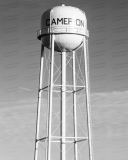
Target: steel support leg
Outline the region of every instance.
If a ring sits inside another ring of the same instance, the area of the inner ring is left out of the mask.
[[[62,89],[61,102],[62,100],[61,107],[61,134],[62,138],[61,143],[61,153],[62,151],[61,155],[62,154],[61,156],[62,160],[66,160],[66,146],[65,142],[66,138],[65,140],[66,134],[66,52],[62,52]]]
[[[52,134],[51,129],[52,125],[51,127],[52,121],[52,114],[53,100],[53,77],[54,63],[54,34],[52,34],[51,37],[51,42],[49,43],[53,44],[51,46],[51,53],[50,57],[51,55],[50,64],[51,62],[50,69],[50,84],[49,88],[50,86],[49,91],[49,110],[48,117],[49,115],[48,120],[48,157],[47,155],[48,160],[52,159],[51,158],[51,142]]]
[[[40,121],[40,116],[41,112],[40,114],[41,108],[41,99],[42,89],[41,91],[42,87],[42,82],[43,68],[44,54],[44,47],[42,43],[41,45],[41,51],[40,66],[40,72],[39,83],[38,98],[37,113],[36,128],[36,134],[35,147],[34,160],[37,160],[38,158],[38,147],[39,143],[38,138],[39,140],[39,135]]]
[[[76,73],[75,66],[76,68],[75,63],[75,53],[73,50],[73,92],[74,90],[73,95],[73,114],[74,128],[74,138],[75,136],[74,141],[75,141],[74,146],[74,156],[75,160],[79,159],[78,158],[78,154],[77,141],[77,120],[76,105]]]
[[[90,105],[89,101],[90,103],[89,90],[89,73],[88,62],[87,55],[88,57],[87,48],[86,37],[84,37],[84,42],[83,40],[84,46],[84,51],[85,65],[85,73],[86,87],[86,101],[87,105],[86,103],[87,111],[87,120],[88,134],[88,140],[89,152],[89,156],[90,160],[92,160],[92,146],[91,131],[91,124],[90,109]]]

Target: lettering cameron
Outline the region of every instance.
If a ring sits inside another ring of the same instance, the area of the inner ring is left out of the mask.
[[[67,18],[53,18],[51,21],[51,25],[60,25],[58,24],[64,25],[68,25],[75,24],[76,26],[80,26],[84,27],[84,21],[79,19]],[[50,19],[47,19],[46,22],[46,26],[50,26]]]

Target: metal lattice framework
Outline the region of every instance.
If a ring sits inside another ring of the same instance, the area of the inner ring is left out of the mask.
[[[92,160],[92,150],[90,113],[89,84],[89,76],[88,53],[88,40],[85,36],[83,42],[80,48],[75,51],[69,52],[54,52],[54,46],[55,42],[59,47],[54,38],[54,33],[51,36],[51,49],[49,50],[42,45],[41,51],[40,74],[39,89],[38,96],[37,119],[36,139],[35,146],[35,160],[81,160],[85,159],[88,160]]]

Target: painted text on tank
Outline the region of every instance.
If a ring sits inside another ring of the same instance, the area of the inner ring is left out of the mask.
[[[84,21],[80,19],[66,18],[53,18],[51,21],[51,25],[74,25],[84,27]],[[50,19],[47,19],[46,22],[46,26],[50,26]]]

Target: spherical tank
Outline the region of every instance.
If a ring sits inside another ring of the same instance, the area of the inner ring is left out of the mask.
[[[38,32],[38,39],[41,40],[45,47],[50,48],[50,35],[53,34],[55,35],[55,51],[61,52],[64,51],[72,51],[79,47],[83,41],[83,35],[84,37],[87,33],[87,22],[85,14],[83,11],[77,8],[69,6],[61,5],[63,6],[58,6],[48,10],[44,12],[41,18],[41,28]]]

